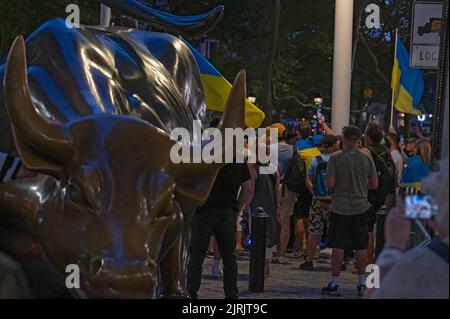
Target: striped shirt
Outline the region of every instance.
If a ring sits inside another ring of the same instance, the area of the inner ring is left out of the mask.
[[[21,167],[21,163],[20,158],[12,156],[8,154],[2,153],[0,151],[0,182],[6,182],[16,178],[17,174]]]

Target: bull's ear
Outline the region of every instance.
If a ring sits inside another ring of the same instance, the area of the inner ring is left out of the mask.
[[[16,149],[21,159],[23,165],[28,169],[32,171],[52,176],[56,178],[60,177],[63,170],[62,165],[58,163],[53,161],[49,158],[30,147],[24,142],[15,134],[13,128],[13,137]]]
[[[220,168],[224,164],[208,164],[202,163],[200,164],[187,164],[171,165],[171,170],[175,172],[177,187],[177,196],[179,201],[195,207],[203,204],[207,199],[211,191]],[[245,125],[245,109],[246,87],[246,74],[244,70],[241,70],[236,77],[223,114],[219,128],[223,134],[226,128],[240,128],[244,129]],[[227,141],[223,144],[222,152],[234,152],[234,142]],[[225,158],[224,154],[221,154],[221,159]]]
[[[210,193],[213,186],[219,170],[216,168],[209,171],[197,171],[197,174],[186,174],[182,176],[177,179],[176,189],[176,193],[177,201],[189,207],[196,207],[200,206],[205,203]]]

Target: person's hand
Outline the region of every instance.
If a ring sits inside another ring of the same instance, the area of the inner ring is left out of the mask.
[[[433,219],[429,220],[428,219],[427,224],[434,230],[435,230],[440,237],[443,238],[448,236],[448,230],[443,226],[438,223]]]
[[[326,120],[325,116],[321,115],[318,117],[318,124],[322,127],[326,122]]]
[[[396,133],[396,131],[393,125],[390,125],[389,130],[390,133]]]
[[[395,247],[399,249],[403,250],[405,249],[410,237],[411,222],[403,217],[404,211],[403,204],[403,200],[401,196],[397,195],[397,206],[391,209],[387,217],[385,228],[385,245]]]

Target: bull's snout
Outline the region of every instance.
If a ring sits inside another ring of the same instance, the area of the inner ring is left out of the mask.
[[[155,264],[146,260],[145,261],[139,260],[127,260],[103,256],[93,256],[90,261],[89,266],[88,275],[90,283],[95,286],[102,286],[108,289],[119,290],[145,290],[152,291],[155,283],[154,276]]]

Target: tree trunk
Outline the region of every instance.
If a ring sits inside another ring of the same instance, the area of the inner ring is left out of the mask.
[[[365,9],[369,3],[369,0],[359,0],[357,4],[356,11],[357,12],[358,12],[357,18],[355,22],[356,28],[356,34],[354,37],[353,49],[352,56],[352,73],[353,71],[355,66],[358,46],[361,34],[361,29],[362,21],[364,17]]]
[[[281,0],[272,0],[272,9],[270,19],[272,22],[267,48],[266,55],[264,63],[263,78],[262,76],[263,89],[262,94],[264,111],[266,115],[265,121],[265,125],[269,125],[272,123],[272,119],[273,107],[271,82],[273,66],[277,46],[279,29],[279,24],[281,8]]]

